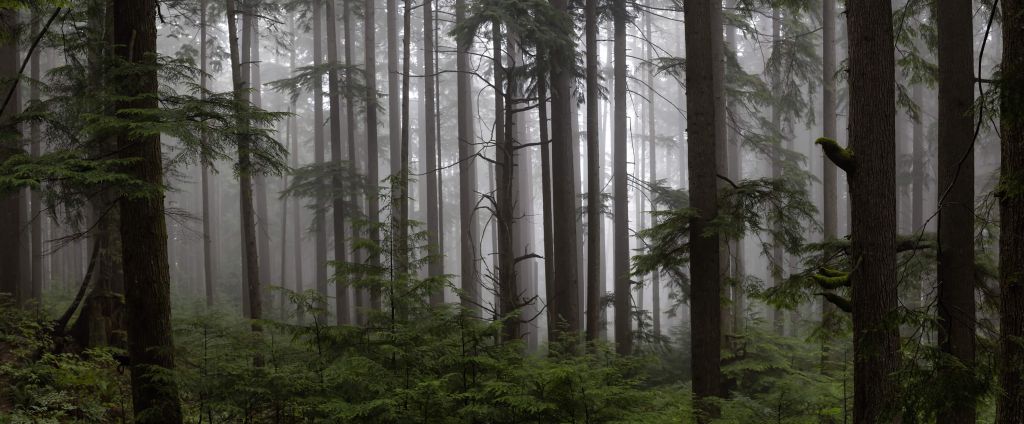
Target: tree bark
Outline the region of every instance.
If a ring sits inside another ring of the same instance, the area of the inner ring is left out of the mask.
[[[972,0],[945,1],[942,6],[935,8],[938,43],[937,50],[939,71],[938,98],[938,170],[939,206],[937,252],[937,307],[939,319],[938,338],[940,349],[961,363],[965,368],[941,365],[938,370],[949,381],[964,381],[972,377],[975,359],[975,327],[974,176],[974,116],[972,111],[974,96]],[[959,424],[974,423],[976,418],[976,400],[968,396],[962,399],[954,397],[944,404],[937,415],[938,424]]]
[[[587,245],[586,300],[586,337],[588,341],[597,341],[601,333],[601,298],[603,290],[601,276],[601,260],[602,248],[601,237],[602,225],[601,205],[602,199],[600,171],[599,167],[601,154],[599,141],[600,111],[600,93],[597,33],[599,32],[598,23],[597,0],[587,0],[585,6],[586,78],[587,95],[586,100],[587,156]]]
[[[340,90],[337,69],[339,64],[338,56],[337,18],[335,10],[335,0],[327,0],[326,4],[328,75],[328,94],[330,109],[330,129],[331,161],[333,165],[340,168],[342,164],[342,127]],[[335,284],[336,294],[335,299],[336,321],[337,325],[345,325],[351,323],[350,316],[350,309],[349,288],[345,279],[338,274],[337,266],[347,262],[347,250],[345,242],[345,228],[346,222],[345,215],[344,182],[338,175],[332,175],[333,194],[332,199],[332,214],[335,272]]]
[[[251,141],[246,134],[249,123],[241,109],[249,105],[245,94],[247,84],[244,78],[247,70],[240,56],[240,51],[245,52],[251,47],[245,42],[239,47],[237,25],[235,19],[238,14],[243,14],[243,33],[248,33],[245,29],[245,17],[251,11],[235,8],[235,0],[227,0],[227,17],[229,29],[229,41],[234,99],[238,108],[240,133],[237,138],[241,226],[243,245],[243,269],[247,278],[247,283],[245,292],[248,296],[248,316],[252,321],[251,327],[254,332],[261,332],[261,327],[258,321],[262,318],[261,285],[259,271],[259,264],[256,235],[256,226],[253,200],[251,150]],[[129,274],[126,267],[125,275]]]
[[[1024,237],[1024,195],[1021,191],[1024,173],[1024,86],[1024,3],[1020,0],[1002,0],[1003,53],[1000,71],[1002,78],[1000,89],[1001,144],[1000,193],[999,201],[1000,213],[1000,245],[999,264],[1001,297],[1000,302],[999,381],[1001,389],[997,404],[997,424],[1024,423],[1024,345],[1020,342],[1024,336]]]
[[[20,285],[23,273],[29,271],[21,268],[20,246],[24,243],[20,221],[23,204],[23,190],[17,189],[0,194],[0,239],[4,244],[0,258],[0,272],[3,277],[0,281],[0,294],[7,294],[15,305],[20,305],[24,297]],[[11,89],[7,85],[17,80],[19,57],[16,32],[17,12],[13,9],[2,9],[0,13],[0,29],[4,32],[0,46],[0,72],[4,82],[3,93]],[[16,124],[9,122],[17,115],[19,102],[17,91],[0,118],[0,129],[11,136],[19,132]],[[14,155],[22,153],[19,148],[9,145],[0,146],[0,161],[4,161]]]
[[[167,240],[162,189],[158,189],[158,195],[122,197],[119,201],[121,215],[122,263],[126,280],[125,297],[129,319],[127,329],[134,417],[138,423],[182,423],[182,416],[176,383],[164,374],[174,368],[170,297],[170,279],[167,258]],[[113,30],[116,55],[134,66],[143,65],[132,77],[120,79],[116,84],[117,93],[124,98],[115,106],[118,111],[129,109],[157,109],[157,99],[151,95],[157,92],[156,50],[157,46],[156,5],[153,0],[113,0]],[[163,187],[163,170],[159,135],[140,135],[122,132],[116,138],[121,157],[139,159],[126,167],[127,174],[154,187]]]
[[[439,250],[441,233],[439,212],[438,179],[439,173],[437,156],[438,152],[437,127],[435,110],[436,98],[434,77],[430,74],[434,74],[434,56],[435,52],[433,26],[432,0],[424,0],[423,20],[424,42],[423,50],[424,74],[428,76],[424,78],[425,145],[426,177],[426,206],[427,242],[431,253],[438,255],[428,262],[428,275],[434,278],[443,274],[443,252]],[[444,288],[431,292],[430,303],[436,305],[444,303]]]
[[[370,224],[369,237],[374,244],[379,246],[381,242],[379,227],[380,217],[380,209],[378,188],[380,180],[379,163],[378,114],[379,103],[377,97],[376,56],[376,27],[375,18],[376,6],[374,0],[364,0],[364,52],[366,88],[366,124],[365,128],[367,140],[367,177],[370,187],[367,197],[368,220]],[[380,309],[380,289],[372,288],[370,295],[370,308]],[[372,253],[368,261],[373,265],[380,265],[380,259],[378,254]]]
[[[835,76],[837,70],[835,45],[836,39],[836,0],[823,0],[822,49],[822,109],[823,137],[834,140],[838,139],[837,122],[837,96]],[[834,240],[837,236],[837,167],[821,153],[823,198],[822,203],[823,236],[825,241]],[[834,326],[836,309],[831,302],[822,301],[822,326],[827,330],[820,332],[824,338],[822,345],[822,367],[829,357],[829,329]]]
[[[563,64],[555,63],[551,73],[552,88],[551,105],[552,139],[552,179],[563,183],[553,185],[552,199],[553,237],[553,250],[564,254],[556,254],[551,284],[555,286],[548,303],[551,310],[549,326],[553,328],[555,339],[572,336],[580,331],[578,294],[579,290],[577,254],[577,233],[575,190],[573,182],[576,157],[573,153],[572,121],[575,117],[572,113],[572,71]],[[568,19],[568,0],[551,0],[552,5]],[[568,54],[572,52],[549,52],[553,58],[558,54]]]
[[[314,219],[315,225],[315,238],[314,242],[315,256],[315,281],[317,294],[321,299],[315,306],[320,309],[320,314],[327,310],[326,303],[328,286],[327,265],[327,236],[326,232],[327,224],[324,212],[326,208],[324,201],[328,194],[321,189],[317,195]],[[322,84],[313,84],[314,119],[313,125],[314,135],[314,163],[322,166],[325,162],[324,116]],[[312,24],[313,36],[313,58],[314,66],[318,67],[323,64],[323,28],[323,5],[322,0],[313,0]],[[299,320],[302,324],[302,314]]]
[[[204,283],[204,289],[207,307],[212,307],[214,302],[214,265],[212,247],[212,241],[213,235],[211,225],[210,190],[209,184],[210,176],[210,166],[209,159],[204,156],[201,160],[201,175],[203,243]],[[201,0],[200,5],[200,86],[202,91],[201,99],[206,100],[208,58],[207,53],[207,17],[208,7],[207,0]],[[205,145],[208,141],[205,131],[201,136],[201,143]]]
[[[41,301],[44,278],[43,267],[44,260],[42,247],[43,241],[43,222],[45,218],[42,213],[41,196],[39,190],[32,190],[31,195],[30,217],[31,221],[31,251],[32,263],[31,276],[32,286],[31,298],[37,301]],[[42,154],[42,138],[40,124],[34,121],[30,126],[31,145],[30,150],[32,157],[37,158]],[[36,51],[30,59],[30,76],[33,81],[39,81],[41,73],[40,64],[40,52]],[[39,85],[32,83],[29,89],[30,101],[38,101],[40,97]],[[39,34],[38,15],[33,17],[32,34]]]
[[[717,107],[714,87],[716,78],[724,78],[716,72],[715,62],[721,60],[721,2],[707,0],[691,0],[684,5],[686,52],[686,76],[687,138],[691,144],[688,159],[691,206],[699,215],[690,221],[691,307],[692,368],[695,412],[698,423],[706,423],[717,417],[718,410],[709,399],[721,395],[720,346],[721,330],[720,295],[720,238],[715,232],[707,233],[708,225],[718,214],[717,191],[717,150],[724,134],[718,134],[717,115],[725,112]]]
[[[854,366],[854,424],[894,422],[898,419],[898,386],[894,372],[899,368],[899,337],[895,319],[897,311],[896,244],[895,141],[895,70],[891,3],[886,0],[867,0],[847,4],[849,51],[849,91],[850,95],[849,124],[850,148],[855,153],[856,167],[846,172],[850,190],[852,220],[850,258],[856,267],[850,275],[853,290]]]
[[[470,45],[460,40],[457,45],[456,69],[457,73],[457,128],[459,160],[459,176],[460,242],[460,263],[462,298],[461,305],[475,314],[479,314],[480,290],[480,277],[476,261],[476,245],[479,235],[479,226],[474,215],[475,205],[476,182],[473,115],[471,70],[469,60]],[[466,19],[466,0],[455,0],[455,20],[457,25]]]
[[[253,176],[254,186],[254,194],[256,206],[257,240],[258,256],[264,258],[259,264],[261,301],[268,308],[272,305],[270,288],[271,274],[269,218],[265,177],[262,173],[257,173]],[[258,16],[254,15],[251,19],[251,48],[249,69],[251,93],[251,102],[256,109],[262,108],[262,91],[260,43]]]
[[[629,265],[630,248],[629,231],[629,213],[627,153],[628,147],[627,133],[626,104],[627,85],[626,80],[626,0],[613,0],[614,37],[614,91],[613,152],[614,168],[613,172],[614,202],[614,253],[613,257],[614,273],[614,328],[616,351],[622,355],[631,354],[633,349],[632,320],[631,276]]]

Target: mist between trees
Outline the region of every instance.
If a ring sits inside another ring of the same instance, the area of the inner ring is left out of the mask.
[[[0,422],[273,423],[1024,423],[1024,14],[1021,0],[685,0],[0,0],[0,369]]]

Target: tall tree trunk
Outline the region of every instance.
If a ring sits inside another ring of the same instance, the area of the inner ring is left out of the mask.
[[[1001,165],[1000,171],[1002,192],[999,198],[1001,229],[999,262],[1001,295],[1000,304],[1000,325],[999,380],[1001,390],[997,405],[997,424],[1024,423],[1024,345],[1020,344],[1024,336],[1024,240],[1024,195],[1020,188],[1024,183],[1024,104],[1024,3],[1020,0],[1002,0],[1002,15],[1003,47],[1001,71],[1002,79],[1000,88]]]
[[[457,126],[459,166],[460,251],[461,288],[463,292],[462,307],[479,314],[480,290],[480,278],[476,260],[477,253],[476,246],[479,236],[479,226],[474,216],[476,193],[475,149],[472,96],[472,79],[469,58],[470,45],[460,40],[457,43],[456,69],[457,73]],[[455,0],[456,26],[465,20],[466,0]]]
[[[855,154],[855,167],[846,169],[851,198],[852,216],[850,258],[856,266],[850,276],[853,289],[854,369],[854,424],[893,422],[897,419],[898,386],[895,373],[899,366],[899,338],[897,326],[892,324],[897,312],[897,291],[895,233],[896,229],[895,157],[895,75],[891,3],[887,0],[866,0],[847,4],[849,51],[849,128],[850,148]]]
[[[597,341],[601,333],[601,298],[603,290],[601,276],[601,261],[602,247],[601,238],[602,225],[601,205],[602,200],[600,170],[600,157],[601,153],[599,140],[600,112],[600,93],[597,33],[599,32],[598,23],[597,0],[587,0],[585,6],[586,78],[587,95],[586,99],[587,185],[587,257],[586,288],[587,292],[586,315],[586,337],[588,341]]]
[[[398,12],[397,0],[386,0],[387,40],[388,92],[388,110],[390,157],[390,172],[393,176],[401,169],[400,152],[400,143],[401,123],[400,111],[401,93],[399,89],[399,44],[398,35],[399,31],[397,22]],[[392,205],[392,215],[396,211],[397,205]]]
[[[745,314],[746,304],[742,284],[745,278],[745,257],[744,240],[742,236],[731,242],[731,253],[730,258],[731,270],[729,274],[733,279],[732,296],[731,329],[734,334],[742,334],[745,330]],[[733,126],[728,126],[725,130],[727,157],[729,176],[733,181],[739,181],[743,179],[743,155],[742,144],[737,132]],[[731,25],[726,27],[725,40],[725,46],[733,51],[731,55],[735,53],[737,28]],[[726,98],[726,116],[734,113],[733,108],[729,103],[731,99]],[[727,7],[735,7],[736,1],[727,2]],[[726,73],[726,78],[730,77]]]
[[[937,50],[939,71],[938,154],[938,171],[939,204],[937,256],[937,305],[939,320],[938,339],[941,350],[955,358],[966,368],[955,366],[940,366],[939,371],[950,381],[964,381],[972,377],[975,359],[975,324],[974,179],[974,120],[972,111],[974,96],[972,0],[945,1],[942,6],[935,8],[938,43]],[[968,395],[964,399],[954,398],[944,406],[937,416],[939,424],[959,424],[974,423],[976,418],[976,400]]]
[[[245,133],[250,123],[245,117],[243,108],[248,106],[246,95],[247,84],[243,76],[247,74],[246,65],[241,61],[240,53],[251,49],[245,39],[239,47],[239,37],[235,17],[239,14],[243,15],[243,33],[250,33],[246,28],[246,17],[252,12],[247,9],[236,9],[234,0],[227,0],[227,17],[229,28],[229,40],[234,98],[238,109],[238,124],[240,131],[237,138],[238,160],[238,171],[240,198],[241,231],[243,244],[243,268],[247,277],[248,313],[247,317],[252,319],[251,327],[254,332],[262,331],[258,320],[262,318],[261,285],[259,277],[259,263],[257,246],[255,214],[253,202],[251,148],[251,141]],[[127,265],[124,273],[128,275]]]
[[[771,264],[772,286],[777,287],[781,285],[785,275],[785,258],[781,241],[773,239]],[[774,8],[772,12],[772,55],[778,54],[781,49],[781,15],[778,8]],[[771,179],[782,179],[782,165],[780,159],[782,155],[782,140],[780,139],[772,147],[774,151],[771,160]],[[781,336],[785,334],[785,311],[773,307],[771,311],[773,327],[775,334]],[[773,104],[771,113],[772,129],[779,135],[783,135],[781,109]],[[778,90],[783,81],[771,81],[773,98],[778,99],[780,94]]]
[[[376,30],[375,13],[376,6],[374,0],[364,0],[364,52],[366,88],[365,96],[366,114],[366,123],[365,128],[367,140],[367,180],[371,185],[367,195],[368,220],[370,224],[369,237],[374,244],[379,246],[381,242],[379,229],[380,211],[378,188],[380,180],[379,165],[378,114],[377,84],[376,69]],[[380,290],[374,287],[371,291],[370,308],[380,309]],[[369,259],[370,265],[380,265],[380,259],[378,254],[372,253]]]
[[[31,276],[32,286],[31,298],[37,302],[41,300],[44,277],[43,270],[43,222],[45,218],[42,213],[40,191],[32,190],[30,199],[31,205],[30,213],[31,223],[31,251],[32,263]],[[40,124],[33,121],[30,125],[31,151],[32,157],[37,158],[41,155],[42,139]],[[30,76],[33,81],[39,81],[41,73],[40,64],[40,52],[36,51],[30,59]],[[37,101],[41,98],[38,84],[32,83],[29,89],[30,101]],[[39,33],[38,15],[34,15],[31,32],[35,35]]]
[[[579,286],[577,255],[577,235],[576,204],[573,183],[554,184],[552,194],[553,250],[564,254],[556,254],[551,284],[555,285],[552,295],[547,301],[551,310],[549,323],[556,340],[561,334],[568,338],[580,331],[578,294]],[[552,88],[551,105],[552,137],[552,179],[564,182],[576,181],[574,176],[576,158],[573,147],[572,120],[576,118],[572,113],[572,71],[564,64],[552,62],[553,66],[551,73]],[[568,19],[568,0],[550,0],[556,10]],[[563,54],[572,56],[573,52],[548,52],[550,58]]]
[[[345,72],[345,110],[346,116],[345,120],[347,157],[348,164],[356,174],[360,171],[360,166],[356,151],[356,138],[355,97],[350,90],[354,87],[354,64],[353,59],[355,39],[352,32],[352,6],[349,1],[343,1],[344,56]],[[346,305],[348,310],[346,314],[349,324],[358,322],[357,310],[360,303],[360,289],[347,285],[343,288],[344,292],[350,299]],[[351,209],[358,212],[361,206],[355,190],[351,190],[347,197]],[[357,238],[357,227],[351,218],[348,227],[349,233],[353,239]],[[357,263],[361,262],[359,250],[352,248],[352,262]]]
[[[503,36],[500,23],[492,20],[492,58],[494,79],[495,117],[495,160],[495,221],[497,233],[497,275],[499,302],[499,314],[502,320],[503,336],[506,342],[519,339],[519,316],[512,314],[519,306],[515,267],[513,240],[515,198],[513,172],[515,164],[513,146],[513,127],[512,116],[506,108],[506,103],[511,105],[513,101],[510,96],[514,82],[506,72],[502,59]]]
[[[552,141],[549,136],[548,125],[549,121],[548,114],[548,104],[547,78],[542,76],[537,82],[537,89],[539,101],[538,108],[538,121],[540,129],[541,147],[541,175],[542,184],[541,188],[542,202],[542,230],[543,236],[545,296],[549,301],[555,297],[555,287],[554,272],[555,256],[553,235],[553,226],[551,166],[550,150]],[[549,340],[554,340],[555,330],[552,308],[548,307],[548,324]]]
[[[649,179],[652,183],[658,181],[657,168],[657,162],[658,158],[656,145],[657,135],[656,120],[655,81],[655,71],[653,67],[648,67],[646,71],[647,99],[646,107],[647,121]],[[661,334],[660,317],[661,312],[660,297],[660,272],[656,269],[651,275],[652,305],[652,333],[657,336]],[[649,36],[653,34],[652,25],[654,14],[650,13],[644,17],[645,33]],[[646,61],[653,64],[654,54],[652,47],[648,45],[646,49]],[[657,205],[652,194],[649,205],[651,214],[657,210]],[[655,216],[652,214],[650,218],[650,226],[652,227],[657,224]]]
[[[210,163],[208,158],[204,156],[201,160],[201,175],[203,243],[204,277],[204,287],[207,308],[213,306],[214,300],[214,267],[213,254],[211,246],[213,235],[211,225],[210,190],[209,184],[210,176]],[[207,0],[200,0],[200,68],[201,72],[200,79],[200,86],[202,91],[201,98],[206,100],[207,78],[207,62],[207,17],[208,7]],[[204,146],[208,141],[205,131],[201,136],[201,142]]]
[[[327,224],[324,212],[326,208],[325,200],[327,196],[325,190],[320,190],[317,194],[314,220],[315,224],[315,281],[317,294],[321,299],[316,306],[322,311],[326,311],[326,303],[328,286],[327,265],[327,236],[326,232]],[[318,165],[323,165],[325,161],[324,117],[322,84],[313,84],[314,120],[313,126],[314,132],[314,162]],[[323,64],[322,42],[323,38],[323,5],[322,0],[313,0],[313,9],[312,13],[313,25],[313,57],[314,66],[318,67]],[[300,324],[303,317],[300,315]]]
[[[340,168],[342,164],[342,127],[340,90],[337,69],[339,65],[338,54],[337,19],[335,9],[335,0],[327,0],[326,4],[328,75],[328,94],[330,109],[330,127],[331,161],[334,166]],[[337,265],[347,263],[347,250],[345,242],[345,215],[344,182],[340,176],[333,174],[332,179],[333,192],[332,201],[333,220],[334,260]],[[345,279],[340,277],[336,264],[335,273],[335,283],[336,295],[335,299],[336,321],[337,325],[345,325],[350,323],[350,309],[349,288]]]
[[[690,222],[691,306],[691,332],[694,403],[698,423],[710,422],[718,414],[717,409],[708,399],[721,395],[720,347],[721,330],[720,295],[720,246],[718,233],[706,231],[718,213],[717,192],[717,150],[724,135],[718,133],[716,121],[724,111],[718,109],[714,89],[715,79],[724,77],[717,73],[715,62],[721,60],[722,29],[721,22],[721,2],[708,0],[692,0],[684,6],[686,53],[686,78],[687,138],[691,143],[688,157],[691,206],[699,214]]]
[[[631,276],[629,265],[630,250],[629,229],[629,212],[627,155],[628,143],[627,137],[626,100],[627,91],[626,78],[626,0],[614,0],[613,5],[614,33],[614,104],[613,145],[614,227],[614,330],[617,353],[624,355],[631,354],[633,349],[632,322]]]
[[[155,195],[121,197],[119,201],[121,220],[122,260],[125,279],[125,297],[129,319],[127,329],[134,417],[138,423],[182,423],[182,416],[176,383],[165,376],[174,368],[170,297],[170,279],[167,258],[167,241],[162,190]],[[113,32],[116,56],[135,66],[132,77],[119,79],[116,85],[117,94],[123,99],[115,106],[117,110],[157,109],[158,103],[154,95],[158,90],[156,63],[157,34],[155,1],[150,0],[113,0]],[[138,158],[125,169],[129,175],[153,187],[163,187],[163,170],[159,135],[142,135],[122,132],[116,137],[121,158]]]
[[[424,81],[425,125],[425,138],[426,184],[427,188],[426,199],[427,208],[426,217],[428,243],[431,252],[438,254],[428,262],[428,275],[432,277],[443,275],[443,252],[439,250],[441,230],[440,225],[438,179],[439,174],[437,157],[438,151],[437,128],[435,108],[436,104],[435,82],[434,73],[434,56],[435,52],[433,26],[432,0],[425,0],[423,14],[424,44],[423,48],[424,72],[425,76]],[[430,302],[436,305],[444,302],[444,288],[431,293]]]
[[[272,304],[270,288],[271,275],[269,219],[265,177],[262,173],[257,173],[253,176],[254,186],[254,194],[256,206],[257,240],[258,255],[265,259],[260,262],[260,290],[263,304],[269,308]],[[254,14],[251,20],[251,44],[250,63],[249,67],[250,73],[251,101],[254,108],[262,108],[262,90],[260,44],[258,17]]]
[[[823,22],[822,27],[822,110],[823,136],[833,140],[838,140],[837,122],[837,96],[835,76],[837,70],[836,59],[836,0],[823,0],[822,7]],[[823,236],[825,241],[834,240],[837,236],[837,169],[834,163],[826,159],[822,152],[822,185],[823,197],[822,204]],[[822,301],[822,324],[827,330],[820,333],[825,337],[822,342],[822,366],[828,360],[829,352],[829,329],[835,325],[836,321],[834,316],[837,312],[833,304],[827,301]]]
[[[20,285],[23,273],[28,271],[21,268],[21,261],[19,257],[20,247],[23,243],[20,210],[23,205],[23,190],[17,189],[8,192],[0,193],[0,238],[4,246],[0,255],[0,271],[4,277],[0,281],[0,293],[11,295],[10,300],[19,306],[24,298]],[[0,75],[3,79],[4,93],[11,88],[7,86],[17,80],[19,58],[16,29],[17,21],[17,12],[12,9],[1,9],[0,14],[0,31],[4,32],[0,41]],[[18,114],[19,99],[16,92],[0,118],[0,128],[7,136],[16,137],[18,130],[17,125],[10,121]],[[14,155],[22,153],[19,147],[5,143],[0,149],[0,161],[4,161]]]
[[[410,245],[408,236],[410,213],[409,207],[411,170],[409,166],[410,158],[410,84],[411,62],[411,21],[412,7],[411,0],[404,0],[403,23],[403,50],[401,124],[399,175],[397,193],[399,197],[396,199],[398,214],[396,233],[397,237],[398,272],[403,274],[409,271],[408,262],[410,255]]]

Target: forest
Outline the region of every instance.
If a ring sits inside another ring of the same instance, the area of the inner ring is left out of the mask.
[[[1024,0],[0,0],[0,423],[369,423],[1024,424]]]

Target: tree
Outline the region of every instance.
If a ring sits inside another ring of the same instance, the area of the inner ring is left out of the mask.
[[[696,213],[690,224],[691,323],[692,365],[694,403],[698,422],[705,424],[718,415],[710,399],[721,395],[720,346],[721,294],[719,269],[720,257],[719,234],[707,229],[718,213],[717,186],[717,151],[725,134],[719,134],[716,121],[724,111],[718,109],[713,81],[724,77],[716,69],[722,53],[721,2],[708,0],[692,0],[684,5],[685,28],[687,133],[690,149],[688,158],[690,205]]]
[[[934,9],[936,14],[938,69],[938,168],[939,206],[937,249],[937,306],[939,319],[938,338],[940,349],[958,361],[959,365],[942,365],[938,368],[948,381],[966,381],[972,377],[975,358],[975,323],[974,180],[974,120],[972,110],[974,95],[972,5],[970,0],[948,1]],[[961,396],[947,403],[937,415],[939,424],[962,424],[975,422],[976,412],[972,391],[957,391]]]
[[[326,299],[328,283],[327,270],[327,250],[326,219],[324,215],[325,206],[323,202],[326,196],[322,189],[316,197],[316,203],[314,219],[315,227],[315,281],[317,292],[321,299]],[[313,84],[314,120],[313,124],[314,138],[314,161],[316,165],[321,166],[325,163],[324,117],[322,84]],[[323,62],[322,40],[323,6],[322,0],[313,0],[312,4],[313,56],[314,67],[320,68]],[[321,310],[326,310],[326,305],[319,305]]]
[[[328,75],[328,96],[330,107],[330,125],[331,163],[338,167],[342,165],[341,103],[338,69],[338,50],[337,21],[335,10],[335,0],[327,0],[326,4]],[[332,199],[334,252],[334,261],[337,267],[347,262],[347,249],[345,243],[345,207],[343,179],[336,175],[332,175],[332,186],[335,194]],[[350,310],[349,287],[336,272],[335,284],[336,296],[336,323],[342,325],[351,323]],[[351,122],[347,122],[347,126],[351,127]]]
[[[253,201],[252,175],[253,171],[252,160],[252,146],[249,134],[249,124],[246,111],[251,107],[246,96],[247,84],[243,76],[247,73],[240,55],[240,51],[247,51],[251,47],[245,43],[239,46],[239,37],[236,20],[237,15],[243,15],[243,33],[246,33],[245,16],[251,11],[247,9],[237,9],[234,0],[227,0],[227,13],[233,92],[238,122],[237,144],[238,156],[237,172],[239,180],[241,227],[243,246],[243,273],[247,278],[247,285],[244,292],[248,294],[248,318],[253,319],[251,327],[254,332],[261,332],[261,327],[257,320],[262,319],[262,305],[255,217]],[[126,265],[126,275],[128,270]]]
[[[547,283],[555,285],[548,300],[549,310],[549,340],[555,340],[581,331],[578,296],[579,290],[577,255],[576,214],[574,187],[567,181],[575,181],[574,173],[576,157],[573,153],[573,145],[576,141],[572,134],[572,121],[575,117],[570,104],[573,97],[573,70],[571,61],[553,61],[551,72],[551,106],[552,180],[564,182],[552,186],[552,224],[553,252],[564,252],[555,256],[552,280]],[[563,27],[556,29],[567,34],[571,32],[567,0],[551,0],[551,4],[565,19]],[[565,51],[555,50],[546,52],[547,57],[574,57],[574,47]]]
[[[259,262],[260,278],[260,290],[263,304],[267,306],[271,305],[269,286],[271,275],[269,217],[265,177],[262,172],[254,173],[253,184],[254,198],[256,203],[257,243],[258,255],[265,259]],[[250,21],[251,31],[250,35],[249,74],[249,82],[252,107],[259,109],[262,108],[262,86],[261,69],[259,20],[260,16],[258,7],[259,3],[255,2],[252,6],[252,15]]]
[[[999,311],[1000,325],[998,373],[1001,390],[997,404],[997,424],[1007,424],[1024,421],[1024,346],[1021,342],[1024,337],[1024,284],[1020,284],[1024,276],[1024,240],[1019,235],[1024,233],[1024,125],[1024,37],[1024,4],[1019,0],[1002,0],[1002,18],[1003,46],[1000,88],[1000,113],[1001,161],[999,191],[1000,230],[999,253],[1000,302]]]
[[[632,318],[631,277],[629,265],[630,249],[629,242],[629,224],[628,173],[626,152],[628,147],[626,109],[627,84],[626,53],[626,27],[627,13],[625,0],[615,0],[613,4],[614,36],[614,98],[613,151],[614,167],[613,172],[614,198],[614,286],[615,292],[614,311],[614,329],[617,353],[624,355],[632,353]]]
[[[367,159],[367,180],[370,186],[367,195],[368,220],[370,224],[370,241],[377,245],[381,242],[379,226],[380,218],[380,207],[377,187],[380,181],[379,168],[378,114],[376,63],[376,44],[375,7],[374,0],[365,0],[364,7],[364,53],[366,89],[365,95],[366,113]],[[371,296],[371,307],[380,309],[379,291],[372,289]],[[372,265],[380,265],[380,255],[371,253],[369,260]]]
[[[854,423],[872,423],[893,422],[897,416],[898,386],[896,372],[899,367],[899,337],[895,317],[897,310],[895,157],[895,69],[891,3],[886,0],[871,0],[847,3],[849,54],[849,149],[845,151],[852,160],[844,162],[829,154],[830,159],[846,172],[850,189],[852,222],[849,255],[854,268],[849,277],[852,288],[854,363]]]
[[[19,210],[23,204],[22,189],[13,189],[0,194],[0,205],[3,209],[0,213],[0,239],[5,244],[4,251],[0,258],[0,270],[5,276],[0,283],[0,294],[8,294],[13,302],[20,304],[24,298],[20,285],[22,279],[21,274],[29,270],[22,270],[19,255],[22,235]],[[15,9],[0,9],[0,27],[4,31],[2,43],[0,43],[0,63],[0,75],[5,81],[3,88],[9,90],[6,84],[14,84],[16,80],[18,59],[17,37],[15,33],[17,14]],[[12,99],[0,118],[5,142],[0,148],[0,160],[6,160],[15,155],[21,153],[17,145],[9,140],[16,140],[19,135],[16,126],[10,121],[17,113],[14,105],[18,104],[17,99]]]
[[[599,142],[600,110],[600,96],[598,50],[597,36],[598,32],[598,0],[587,0],[585,4],[586,83],[587,100],[586,113],[587,171],[587,253],[586,292],[586,336],[588,341],[596,341],[601,335],[601,298],[603,291],[601,276],[601,261],[602,245],[601,241],[602,225],[601,205],[602,199],[600,171],[600,146]]]
[[[428,276],[437,277],[443,274],[443,258],[437,250],[440,246],[440,238],[441,232],[439,212],[438,179],[440,172],[438,168],[438,146],[435,110],[436,97],[435,88],[435,80],[430,74],[434,73],[434,56],[435,52],[432,4],[432,0],[425,0],[423,12],[424,17],[423,24],[424,37],[423,56],[426,77],[424,78],[425,136],[426,185],[427,189],[426,198],[426,209],[427,241],[431,250],[439,254],[428,261]],[[444,288],[433,293],[431,299],[431,303],[440,304],[444,302]]]
[[[43,270],[43,220],[41,204],[42,199],[38,190],[32,190],[30,199],[31,207],[29,215],[31,219],[31,282],[32,289],[31,298],[38,301],[42,298]],[[31,141],[30,154],[37,159],[41,154],[42,137],[39,123],[33,122],[30,126],[30,135]],[[33,81],[39,81],[41,72],[40,65],[39,52],[31,55],[30,64],[30,76]],[[29,91],[30,101],[37,101],[41,98],[38,84],[31,84]],[[33,19],[31,32],[35,34],[39,33],[38,14]]]
[[[476,245],[479,235],[479,226],[474,216],[475,204],[476,182],[474,142],[474,115],[472,101],[472,88],[469,57],[471,44],[464,40],[457,40],[457,56],[456,60],[457,80],[457,127],[459,166],[460,253],[461,289],[463,293],[461,303],[464,308],[475,311],[479,310],[480,294],[480,277],[476,261]],[[456,0],[455,4],[456,26],[466,20],[466,0]]]
[[[836,51],[835,47],[836,31],[836,0],[823,0],[822,5],[822,118],[823,136],[834,140],[838,138],[836,123],[837,118],[836,105],[837,101],[835,76],[836,72]],[[822,152],[822,192],[823,196],[822,205],[822,220],[824,241],[829,241],[837,238],[837,170],[835,164],[826,159]],[[829,329],[835,322],[832,318],[836,310],[832,303],[823,300],[822,305],[822,324]],[[822,344],[823,348],[823,360],[827,359],[827,342]],[[824,331],[823,335],[828,338],[828,331]]]
[[[163,202],[163,170],[159,132],[129,131],[125,125],[117,135],[117,143],[121,158],[136,158],[125,172],[149,186],[144,196],[137,193],[122,196],[119,200],[121,223],[122,260],[125,279],[125,298],[129,319],[127,329],[131,375],[133,407],[136,423],[182,423],[182,415],[176,383],[166,374],[174,368],[173,343],[170,306],[170,278],[167,259],[167,239]],[[156,2],[152,0],[113,0],[113,35],[115,55],[122,61],[124,76],[116,80],[115,89],[120,99],[115,106],[118,116],[131,117],[125,112],[158,108],[156,94],[158,90],[156,42]],[[234,11],[232,0],[227,0],[229,5],[229,23]],[[237,48],[234,57],[237,61]]]
[[[212,240],[210,196],[209,184],[210,176],[210,159],[204,156],[201,160],[201,184],[203,241],[204,287],[207,307],[212,306],[214,301],[214,290],[213,286],[214,276],[214,270],[213,255],[211,246]],[[208,62],[207,45],[207,19],[208,5],[206,0],[200,0],[200,59],[200,77],[201,99],[206,100]],[[201,142],[205,145],[208,141],[205,132],[201,135]]]

